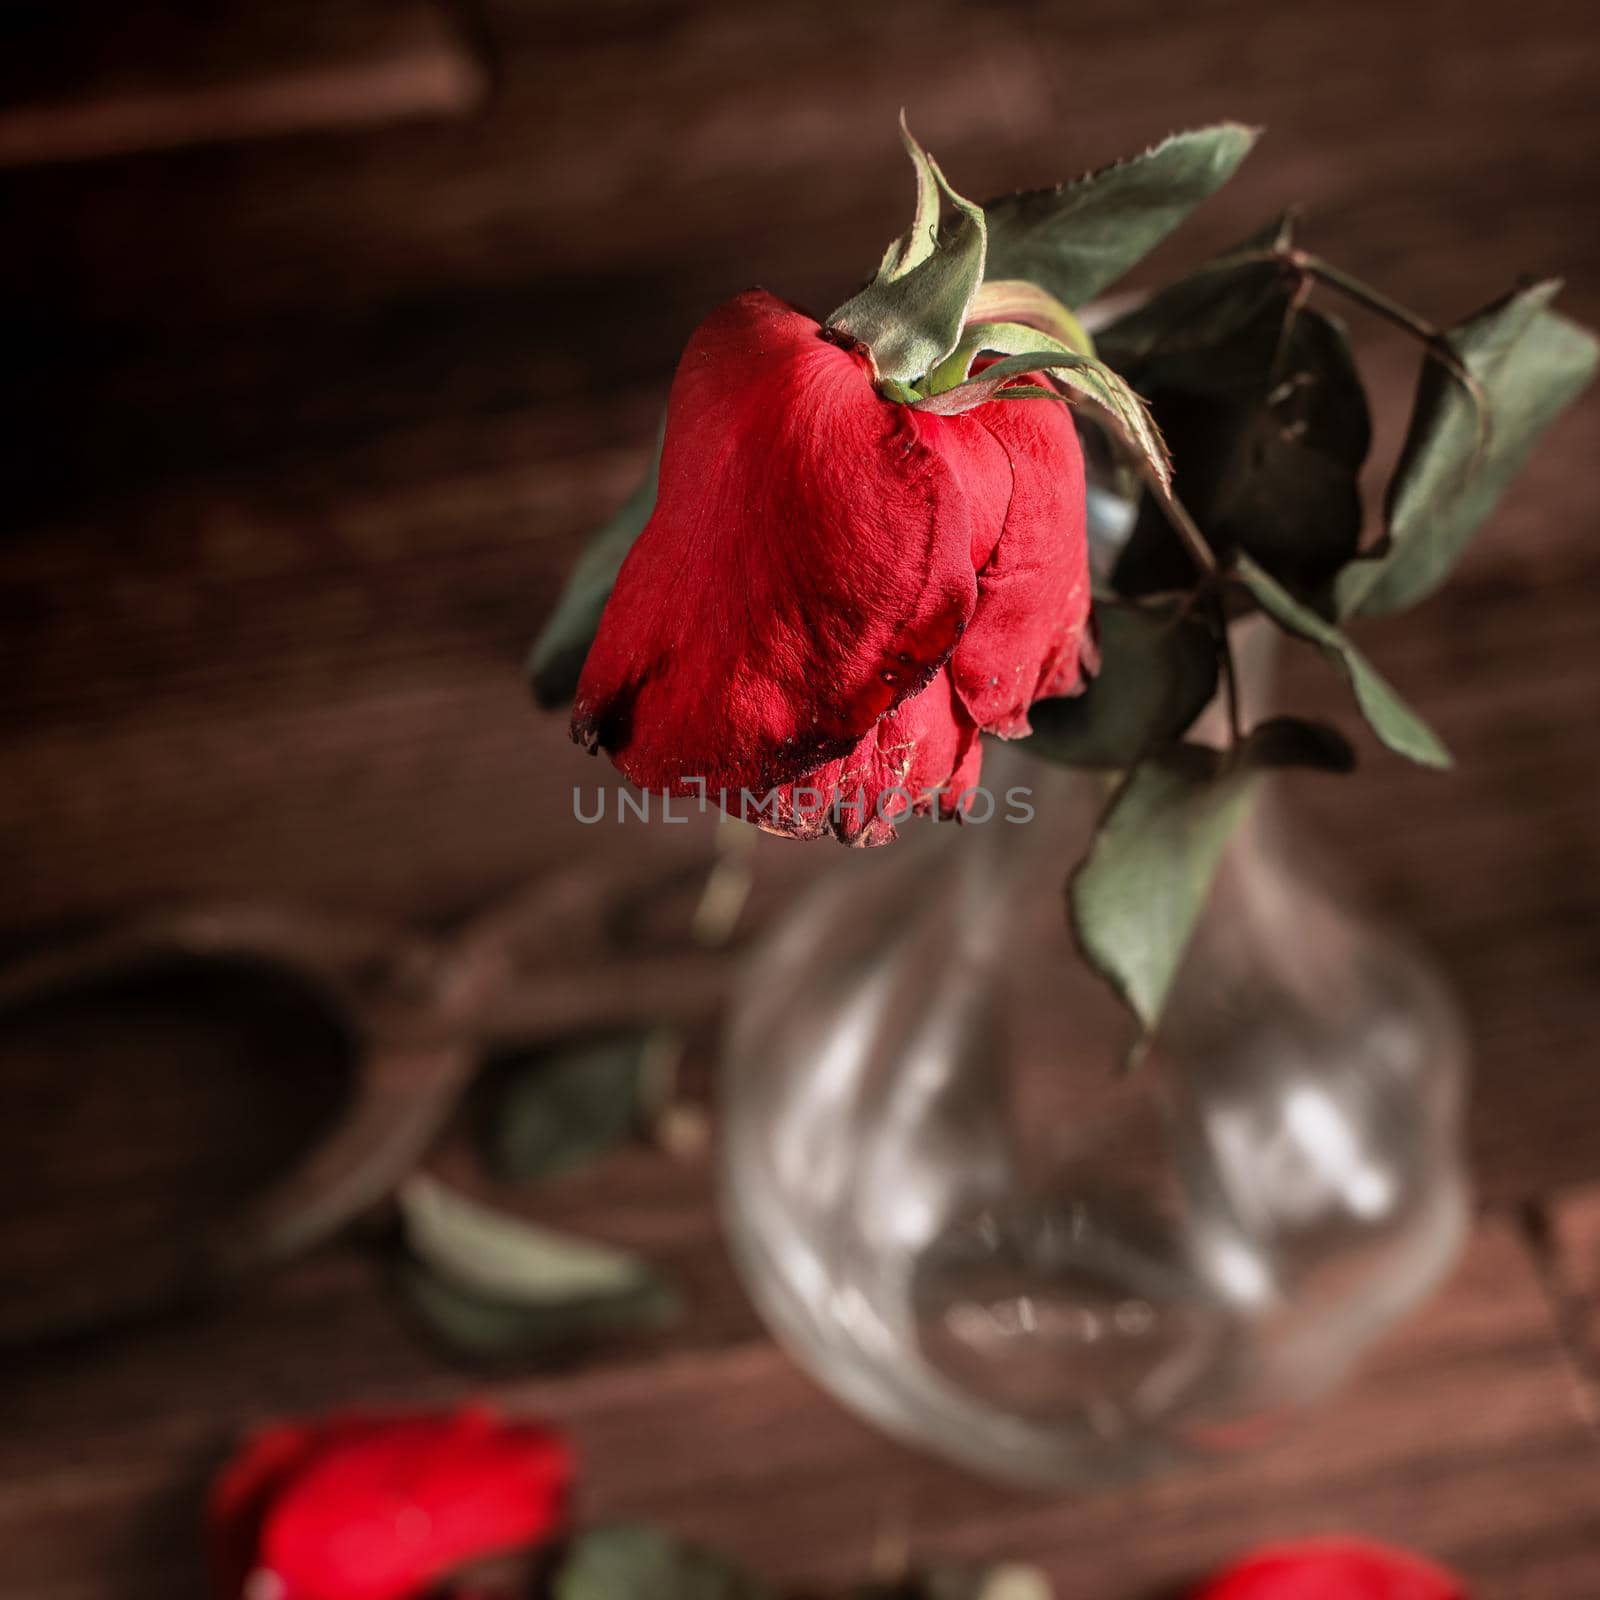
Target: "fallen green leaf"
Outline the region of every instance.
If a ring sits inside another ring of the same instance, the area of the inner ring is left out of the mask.
[[[543,1180],[574,1169],[633,1137],[642,1121],[651,1035],[637,1034],[572,1042],[560,1048],[503,1058],[491,1064],[485,1076],[484,1144],[492,1167],[498,1177],[518,1181]]]
[[[647,1526],[620,1524],[593,1528],[579,1535],[566,1553],[551,1585],[552,1600],[770,1600],[770,1592],[719,1554]]]
[[[477,1203],[421,1171],[405,1179],[397,1192],[405,1240],[413,1256],[464,1292],[515,1304],[541,1305],[623,1292],[640,1286],[650,1271],[632,1255],[552,1230]]]
[[[554,1359],[613,1337],[656,1331],[673,1325],[681,1317],[682,1303],[675,1289],[657,1274],[643,1267],[629,1286],[563,1300],[510,1302],[470,1293],[415,1260],[402,1259],[397,1269],[400,1290],[423,1325],[443,1345],[458,1356],[478,1363]]]

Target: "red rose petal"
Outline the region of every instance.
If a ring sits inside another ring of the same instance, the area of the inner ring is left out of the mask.
[[[213,1594],[236,1600],[257,1563],[257,1551],[266,1514],[285,1486],[333,1441],[362,1436],[376,1425],[370,1418],[353,1415],[332,1417],[315,1424],[295,1422],[279,1424],[257,1433],[215,1478],[207,1501],[206,1526]]]
[[[956,697],[948,671],[941,668],[926,687],[884,716],[847,755],[780,789],[775,815],[766,816],[747,811],[747,818],[778,832],[810,838],[830,831],[847,844],[874,845],[890,842],[896,835],[895,822],[910,814],[925,815],[937,806],[944,815],[953,815],[960,793],[978,782],[981,757],[978,730]]]
[[[1329,1538],[1267,1548],[1254,1552],[1199,1588],[1192,1600],[1468,1600],[1467,1591],[1453,1575],[1409,1552],[1356,1539]]]
[[[815,322],[764,293],[752,291],[715,311],[689,341],[672,388],[656,509],[623,565],[580,679],[573,715],[574,738],[608,751],[625,775],[649,790],[767,790],[850,754],[881,717],[923,687],[956,647],[979,596],[971,551],[995,544],[1011,492],[1012,469],[992,434],[972,417],[937,418],[885,400],[873,388],[867,355],[826,338]]]
[[[405,1600],[471,1560],[535,1544],[561,1521],[572,1470],[561,1438],[540,1426],[503,1423],[484,1411],[466,1411],[453,1416],[331,1420],[319,1426],[279,1428],[257,1440],[219,1479],[211,1502],[218,1600],[237,1600],[252,1589],[280,1600]]]
[[[986,731],[1011,739],[1031,732],[1027,710],[1039,698],[1069,694],[1082,688],[1085,663],[1094,659],[1083,649],[1091,599],[1088,568],[1084,463],[1071,410],[1063,403],[1031,399],[991,402],[972,412],[1004,449],[1013,471],[1013,486],[999,539],[980,561],[976,612],[950,664],[956,687],[973,720]]]

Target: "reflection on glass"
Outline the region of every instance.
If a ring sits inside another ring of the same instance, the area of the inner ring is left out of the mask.
[[[1428,968],[1386,932],[1349,911],[1305,872],[1268,794],[1231,845],[1176,987],[1158,1046],[1130,1077],[1118,1072],[1128,1021],[1071,948],[1060,889],[1106,791],[1098,777],[1050,770],[1014,750],[992,749],[985,784],[1034,789],[1035,821],[913,825],[893,848],[846,856],[789,917],[749,969],[728,1033],[722,1084],[726,1226],[750,1288],[779,1335],[833,1390],[895,1432],[1000,1476],[1038,1482],[1097,1482],[1195,1451],[1234,1448],[1334,1385],[1373,1338],[1438,1283],[1462,1239],[1468,1199],[1458,1152],[1465,1056],[1455,1012]]]

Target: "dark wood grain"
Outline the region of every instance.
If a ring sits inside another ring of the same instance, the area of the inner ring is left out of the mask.
[[[1573,1375],[1576,1410],[1600,1434],[1600,1185],[1589,1185],[1557,1193],[1546,1205],[1530,1207],[1524,1217],[1559,1332],[1566,1344]]]
[[[1262,1450],[1128,1490],[1062,1498],[1004,1492],[895,1446],[842,1412],[759,1334],[714,1245],[703,1170],[672,1171],[655,1162],[653,1174],[620,1172],[630,1196],[583,1207],[584,1222],[685,1272],[696,1305],[690,1325],[663,1345],[598,1354],[580,1370],[496,1383],[499,1402],[570,1427],[586,1464],[583,1515],[648,1517],[725,1547],[784,1584],[837,1587],[870,1568],[875,1550],[907,1538],[920,1553],[970,1559],[1017,1555],[1045,1563],[1065,1600],[1139,1597],[1214,1564],[1245,1542],[1348,1527],[1404,1542],[1451,1562],[1488,1596],[1519,1600],[1589,1600],[1600,1564],[1600,1443],[1578,1417],[1542,1290],[1512,1228],[1488,1221],[1451,1284],[1329,1405]],[[471,1385],[408,1334],[369,1262],[342,1253],[304,1264],[263,1292],[208,1320],[199,1364],[193,1327],[153,1328],[75,1357],[35,1357],[14,1371],[0,1458],[0,1544],[9,1591],[51,1600],[80,1595],[199,1595],[190,1535],[201,1486],[235,1429],[276,1413],[362,1401],[403,1406],[449,1403]],[[544,1212],[565,1221],[572,1195]]]
[[[25,3],[9,7],[0,27],[0,167],[71,161],[333,127],[378,125],[412,117],[463,114],[481,101],[488,87],[482,65],[447,14],[423,0],[342,0],[319,4],[289,0],[264,8],[188,8],[136,3],[112,13],[91,2],[44,6]]]
[[[1244,0],[764,7],[733,0],[490,0],[449,13],[489,64],[493,94],[451,120],[222,138],[195,122],[189,147],[0,172],[8,418],[0,437],[0,936],[7,949],[178,897],[272,895],[439,927],[555,863],[635,860],[642,875],[704,847],[703,829],[588,831],[571,818],[570,789],[597,772],[526,699],[520,659],[585,529],[621,499],[644,457],[677,348],[709,305],[754,281],[824,309],[872,263],[911,199],[892,121],[901,104],[960,186],[977,193],[1056,179],[1190,123],[1231,115],[1270,129],[1242,176],[1136,276],[1147,283],[1303,200],[1313,246],[1442,319],[1464,313],[1525,273],[1565,273],[1572,313],[1600,322],[1592,8],[1572,1],[1299,7]],[[656,1345],[607,1350],[576,1371],[491,1385],[506,1402],[567,1421],[585,1452],[587,1511],[650,1515],[728,1544],[778,1579],[829,1584],[860,1572],[885,1532],[931,1553],[1045,1560],[1068,1600],[1134,1600],[1256,1537],[1346,1526],[1416,1544],[1458,1564],[1491,1600],[1589,1600],[1600,1591],[1600,1467],[1533,1254],[1497,1212],[1447,1292],[1383,1352],[1346,1398],[1258,1457],[1111,1496],[1035,1499],[994,1491],[885,1444],[836,1410],[764,1340],[717,1246],[708,1171],[639,1152],[542,1198],[540,1213],[657,1254],[690,1289],[690,1325]],[[1361,778],[1299,784],[1296,799],[1357,888],[1435,949],[1468,1006],[1478,1058],[1472,1141],[1481,1187],[1501,1207],[1537,1200],[1584,1261],[1600,1159],[1600,1000],[1599,643],[1592,396],[1554,431],[1453,587],[1402,627],[1372,627],[1362,642],[1458,753],[1460,772],[1441,780],[1364,747]],[[14,1360],[0,1376],[0,1594],[55,1600],[198,1595],[194,1525],[199,1487],[238,1427],[278,1412],[353,1402],[444,1403],[480,1387],[407,1331],[369,1258],[351,1247],[317,1257],[215,1314]],[[167,1088],[221,1050],[236,1065],[285,1035],[240,1003],[151,1029],[150,1151],[101,1160],[90,1086],[123,1058],[42,1022],[1,1056],[5,1166],[20,1185],[0,1261],[69,1260],[99,1207],[151,1224],[243,1177],[214,1151],[302,1115],[292,1089],[251,1091],[227,1070],[192,1104]],[[1387,458],[1403,424],[1416,353],[1356,319]],[[4,63],[11,104],[71,99],[73,64],[15,52]],[[1293,696],[1350,727],[1341,688],[1310,656],[1287,663]],[[779,891],[832,864],[825,854],[764,840],[762,870]],[[186,1167],[184,1140],[216,1147]]]

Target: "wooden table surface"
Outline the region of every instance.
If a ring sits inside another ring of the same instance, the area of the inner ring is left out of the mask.
[[[1600,323],[1593,9],[1574,0],[1266,5],[1261,0],[796,6],[630,0],[339,1],[270,29],[246,7],[204,7],[176,34],[156,8],[14,6],[0,25],[0,271],[10,415],[0,447],[0,937],[10,952],[176,898],[270,896],[438,928],[531,876],[632,851],[642,878],[704,845],[703,830],[583,830],[568,796],[595,771],[527,701],[519,663],[584,530],[621,498],[644,456],[677,347],[705,309],[753,281],[820,308],[839,299],[901,224],[910,186],[892,126],[900,106],[968,193],[1056,180],[1186,125],[1232,116],[1269,129],[1238,180],[1138,274],[1148,282],[1303,201],[1314,248],[1446,321],[1527,273],[1566,275],[1568,310]],[[1146,1600],[1254,1539],[1345,1527],[1410,1543],[1456,1565],[1488,1600],[1594,1600],[1600,1593],[1600,608],[1592,396],[1555,430],[1447,594],[1363,643],[1455,749],[1461,771],[1445,781],[1365,749],[1356,781],[1306,784],[1299,799],[1365,894],[1433,946],[1466,1003],[1478,1051],[1471,1147],[1486,1207],[1461,1270],[1334,1404],[1252,1459],[1099,1496],[1044,1497],[1000,1491],[890,1445],[832,1405],[765,1338],[720,1252],[706,1161],[630,1151],[538,1198],[537,1209],[661,1258],[690,1289],[682,1330],[486,1387],[572,1428],[584,1457],[584,1513],[642,1515],[718,1542],[777,1582],[825,1589],[863,1574],[886,1539],[928,1556],[1040,1560],[1066,1600]],[[0,1375],[0,1594],[11,1600],[200,1595],[195,1523],[202,1481],[240,1427],[281,1412],[352,1403],[444,1403],[485,1388],[412,1337],[363,1248],[325,1250],[216,1312],[8,1358]],[[181,1025],[125,994],[0,1037],[0,1290],[213,1204],[314,1123],[331,1042],[275,995],[218,988]],[[1414,353],[1358,321],[1387,450],[1402,424]],[[830,864],[826,850],[770,842],[762,866],[781,890]],[[1336,685],[1309,660],[1293,668],[1296,695],[1350,725]]]

